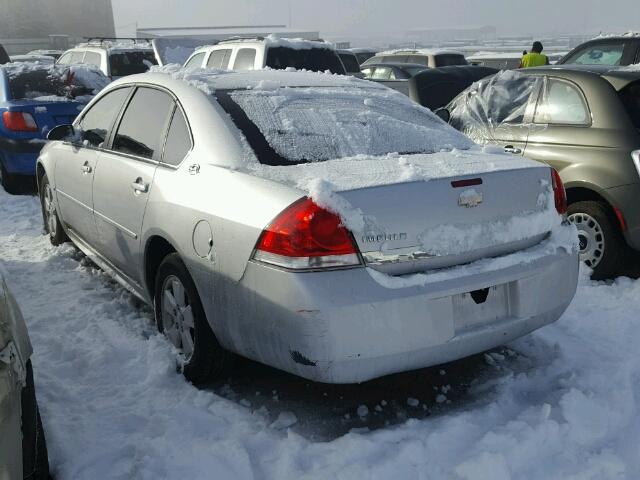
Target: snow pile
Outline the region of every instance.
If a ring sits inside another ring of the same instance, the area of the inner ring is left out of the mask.
[[[295,50],[306,50],[318,48],[325,49],[334,50],[335,48],[333,44],[322,41],[315,41],[299,38],[287,38],[279,36],[275,34],[270,34],[263,40],[268,48],[273,48],[282,47]],[[250,38],[248,41],[252,41]]]
[[[441,397],[431,417],[409,420],[390,427],[374,423],[379,411],[369,404],[367,416],[357,419],[362,428],[329,441],[316,441],[297,430],[302,414],[291,412],[296,401],[281,395],[279,403],[269,411],[245,407],[209,391],[198,391],[176,374],[174,358],[168,343],[154,331],[150,309],[141,307],[124,289],[81,260],[82,256],[69,245],[54,249],[41,234],[42,220],[37,198],[9,196],[0,189],[0,258],[8,272],[6,280],[23,309],[35,351],[33,358],[36,384],[54,477],[59,480],[87,478],[113,479],[194,478],[282,479],[293,478],[354,478],[541,479],[634,479],[640,471],[640,315],[640,281],[620,279],[610,284],[591,282],[583,275],[575,301],[560,321],[510,345],[526,368],[518,368],[512,359],[491,358],[496,378],[475,377],[468,395],[451,403]],[[427,381],[419,371],[414,381]]]

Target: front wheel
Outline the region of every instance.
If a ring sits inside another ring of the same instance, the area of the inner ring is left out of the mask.
[[[41,179],[39,193],[45,230],[49,237],[51,243],[55,246],[62,244],[68,240],[58,216],[56,206],[55,198],[52,186],[49,182],[47,175],[45,174]]]
[[[160,265],[155,282],[154,308],[158,330],[166,336],[178,353],[178,362],[185,377],[192,383],[197,386],[220,377],[230,369],[232,354],[224,350],[217,340],[207,321],[196,287],[187,269],[177,253],[167,255]]]
[[[568,220],[577,226],[578,231],[580,259],[593,270],[592,279],[597,280],[610,278],[618,272],[623,257],[626,250],[626,244],[614,217],[607,205],[601,202],[593,201],[582,201],[571,204],[568,208]]]

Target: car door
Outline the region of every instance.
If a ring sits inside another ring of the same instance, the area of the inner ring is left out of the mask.
[[[76,141],[61,142],[51,150],[51,154],[56,156],[55,169],[56,198],[63,222],[83,241],[91,245],[96,240],[96,230],[93,212],[92,186],[98,157],[118,115],[131,92],[131,88],[125,87],[110,92],[103,96],[87,110],[75,124],[82,136]]]
[[[590,128],[592,120],[590,110],[586,99],[580,88],[574,83],[564,79],[548,77],[540,94],[534,116],[533,123],[525,151],[527,156],[533,159],[548,163],[559,171],[577,159],[585,157],[585,149],[596,147],[599,136],[593,134]]]
[[[166,91],[149,87],[137,87],[120,117],[118,124],[111,136],[109,149],[101,152],[94,177],[93,196],[97,233],[101,252],[111,264],[135,281],[140,282],[138,268],[140,261],[140,233],[149,193],[152,187],[156,168],[160,159],[168,125],[175,103],[171,95]]]

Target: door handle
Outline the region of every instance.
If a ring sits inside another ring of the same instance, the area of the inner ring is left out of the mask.
[[[514,154],[520,154],[522,153],[522,149],[515,147],[511,145],[507,145],[505,146],[504,147],[504,152]]]
[[[147,193],[149,188],[149,184],[143,182],[142,178],[138,177],[136,181],[131,184],[131,187],[136,194]]]
[[[81,166],[81,170],[83,174],[88,174],[92,172],[92,168],[87,161]]]

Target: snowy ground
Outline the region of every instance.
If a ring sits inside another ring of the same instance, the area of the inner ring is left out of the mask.
[[[513,478],[566,479],[639,478],[640,466],[640,281],[621,278],[611,285],[583,280],[572,306],[560,321],[504,348],[455,363],[386,378],[358,386],[319,386],[247,361],[241,362],[233,378],[199,392],[176,374],[170,347],[154,330],[150,311],[104,275],[70,245],[54,249],[41,234],[40,210],[36,198],[7,196],[0,188],[0,259],[10,274],[7,282],[19,301],[28,324],[35,351],[33,359],[38,395],[49,444],[51,465],[56,479],[262,478],[446,478],[499,480]]]

